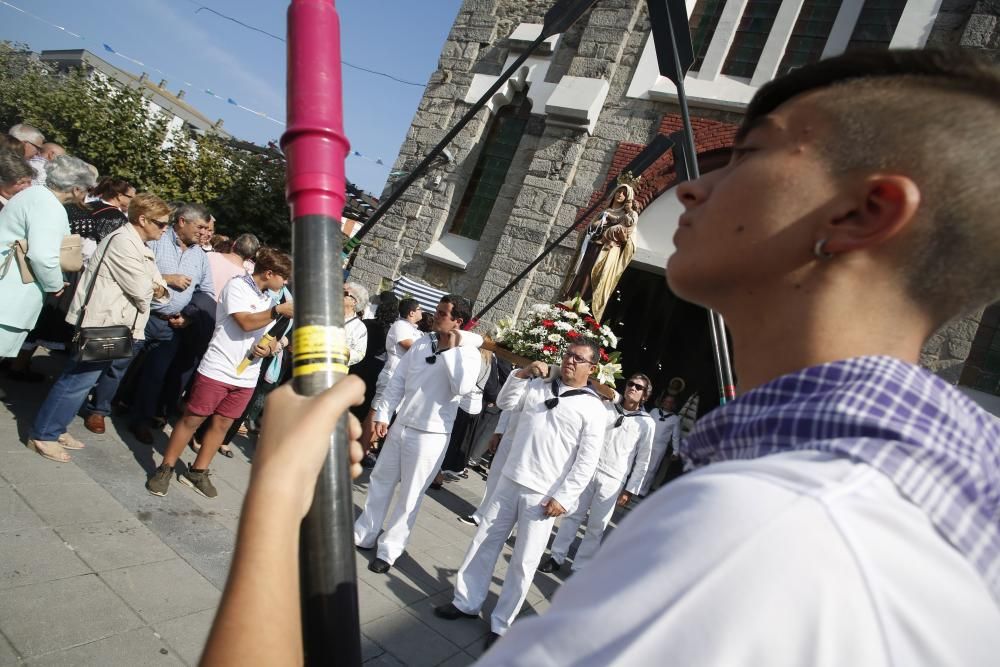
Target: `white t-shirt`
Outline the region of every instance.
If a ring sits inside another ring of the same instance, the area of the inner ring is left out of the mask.
[[[424,334],[415,325],[404,319],[397,319],[390,327],[387,334],[385,343],[386,355],[386,362],[383,368],[383,372],[392,373],[398,364],[400,359],[407,350],[400,345],[401,342],[416,340]]]
[[[799,667],[886,666],[924,667],[997,665],[1000,657],[1000,608],[975,568],[938,533],[924,512],[901,495],[889,478],[866,464],[820,452],[796,451],[749,460],[717,463],[672,482],[649,497],[608,538],[586,570],[576,574],[558,590],[549,609],[538,617],[520,619],[477,665],[565,666],[674,665]]]
[[[237,374],[237,367],[256,343],[267,331],[272,323],[253,331],[244,331],[232,316],[235,313],[256,313],[269,311],[273,304],[270,296],[256,289],[250,276],[240,276],[229,281],[222,291],[216,311],[216,327],[208,348],[198,368],[199,373],[214,380],[238,387],[255,387],[260,373],[260,359],[255,359],[241,374]]]

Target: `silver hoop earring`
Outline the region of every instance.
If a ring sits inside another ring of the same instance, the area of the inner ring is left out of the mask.
[[[834,255],[825,250],[825,245],[829,239],[823,238],[816,242],[813,249],[813,253],[815,257],[821,260],[830,260]]]

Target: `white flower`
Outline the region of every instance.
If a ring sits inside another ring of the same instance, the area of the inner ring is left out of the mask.
[[[565,311],[564,314],[565,319],[574,322],[579,320],[580,316],[575,312],[569,311]]]
[[[562,341],[563,340],[561,335],[555,333],[547,335],[547,340],[554,343],[558,343]]]
[[[568,323],[563,321],[555,322],[555,328],[561,331],[571,331],[574,327]]]
[[[514,323],[510,320],[504,320],[498,321],[497,327],[496,340],[502,342],[513,332]]]
[[[607,339],[609,347],[616,348],[618,344],[618,339],[608,326],[601,326],[601,334]]]
[[[533,347],[538,350],[540,351],[543,350],[544,346],[544,343],[535,343]]]
[[[530,308],[530,312],[534,313],[534,314],[543,316],[548,315],[551,309],[551,306],[544,304],[535,304]]]
[[[615,363],[603,363],[597,365],[596,372],[596,378],[600,383],[614,386],[615,375],[622,373],[622,365]]]

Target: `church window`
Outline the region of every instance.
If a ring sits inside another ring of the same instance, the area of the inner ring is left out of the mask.
[[[698,0],[692,12],[689,23],[694,55],[694,61],[691,69],[695,71],[700,70],[719,22],[726,0]]]
[[[781,4],[781,0],[748,0],[722,70],[723,74],[736,77],[752,78],[766,43]]]
[[[504,183],[515,153],[523,135],[530,115],[531,102],[523,91],[517,94],[511,102],[498,110],[487,131],[482,149],[451,226],[451,233],[476,240],[480,238]]]
[[[798,67],[819,61],[841,5],[841,0],[806,0],[802,6],[778,70],[777,74],[782,75]]]
[[[906,0],[866,0],[859,15],[849,42],[847,46],[847,50],[866,48],[888,48],[906,4]]]

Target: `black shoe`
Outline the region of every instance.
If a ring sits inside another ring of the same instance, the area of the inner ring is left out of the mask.
[[[359,545],[355,545],[358,550],[365,551],[370,551],[375,548],[375,545],[369,546],[367,547]]]
[[[374,467],[377,461],[377,459],[372,453],[366,454],[361,463],[363,468],[370,469]]]
[[[551,557],[550,557],[539,566],[538,571],[545,573],[553,573],[559,570],[562,565],[556,561]]]
[[[148,423],[144,422],[134,423],[130,428],[131,432],[140,443],[148,445],[153,445],[155,440],[153,432]]]
[[[379,574],[383,574],[389,571],[391,566],[387,561],[377,558],[368,565],[368,570]]]
[[[433,611],[434,615],[440,618],[448,620],[455,620],[461,618],[478,618],[479,614],[472,614],[466,613],[457,608],[453,603],[449,602],[449,603],[435,607]]]
[[[502,636],[494,632],[490,632],[486,637],[484,644],[484,650],[487,650]]]
[[[431,490],[439,490],[443,488],[443,484],[439,482],[432,482],[429,486],[430,491]]]
[[[475,518],[473,515],[467,515],[465,516],[459,516],[458,519],[462,523],[473,526],[478,526],[479,522]]]

